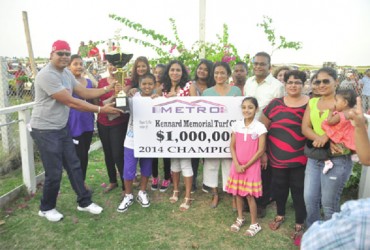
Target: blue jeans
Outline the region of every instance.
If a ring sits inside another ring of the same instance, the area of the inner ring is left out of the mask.
[[[334,165],[333,168],[328,171],[327,174],[323,174],[324,161],[321,161],[309,158],[306,167],[304,183],[304,197],[307,213],[307,217],[306,222],[308,228],[316,221],[320,220],[320,205],[322,205],[324,216],[324,220],[327,220],[331,218],[333,213],[340,211],[340,198],[344,186],[351,174],[352,170],[352,162],[350,154],[349,155],[341,156],[330,158]]]
[[[78,159],[72,139],[67,128],[64,128],[60,130],[41,130],[33,128],[30,134],[38,147],[45,172],[45,179],[43,189],[43,195],[41,199],[40,210],[43,211],[47,211],[56,207],[56,202],[62,177],[63,167],[64,167],[68,175],[71,184],[78,197],[77,196],[77,201],[80,207],[85,207],[91,204],[91,194],[85,187],[79,159]]]

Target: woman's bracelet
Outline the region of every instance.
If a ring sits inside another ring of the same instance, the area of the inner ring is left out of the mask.
[[[102,107],[98,106],[98,112],[96,113],[100,113],[101,112],[101,108]]]
[[[107,93],[110,91],[107,87],[108,86],[104,86],[104,88],[103,88],[106,94]]]

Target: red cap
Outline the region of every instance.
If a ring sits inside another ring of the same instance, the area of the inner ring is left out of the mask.
[[[58,40],[54,42],[52,46],[52,53],[56,51],[64,50],[69,51],[70,51],[70,47],[69,45],[66,41],[60,40]]]

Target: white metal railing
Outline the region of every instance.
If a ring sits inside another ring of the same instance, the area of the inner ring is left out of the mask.
[[[22,171],[23,181],[29,193],[36,193],[36,181],[34,159],[34,153],[32,139],[27,128],[27,124],[30,120],[30,109],[34,106],[34,102],[29,103],[8,107],[0,109],[0,115],[5,115],[11,113],[18,112],[19,131],[20,141],[20,147],[22,166]],[[9,136],[5,133],[3,133],[2,136]]]

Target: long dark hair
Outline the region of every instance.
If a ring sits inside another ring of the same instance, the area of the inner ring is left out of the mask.
[[[197,75],[197,71],[201,64],[202,66],[202,64],[206,65],[208,71],[208,75],[206,79],[205,80],[207,84],[208,89],[209,88],[215,85],[214,78],[212,76],[213,65],[215,64],[209,60],[205,59],[201,59],[199,64],[197,66],[195,72],[194,81],[198,81],[199,77]]]
[[[172,84],[169,75],[169,71],[171,67],[174,64],[179,64],[182,70],[182,74],[179,84],[178,82],[178,86],[181,88],[184,88],[186,84],[189,80],[189,77],[188,72],[186,68],[182,62],[177,60],[173,60],[168,63],[164,73],[161,79],[162,84],[163,82],[164,88],[164,92],[170,92]]]
[[[132,78],[131,76],[132,86],[134,88],[138,88],[139,84],[139,77],[140,77],[137,73],[137,66],[139,62],[141,62],[145,63],[147,67],[147,72],[145,73],[150,73],[150,67],[149,62],[147,58],[143,56],[141,56],[136,59],[132,68],[132,74],[131,72]]]

